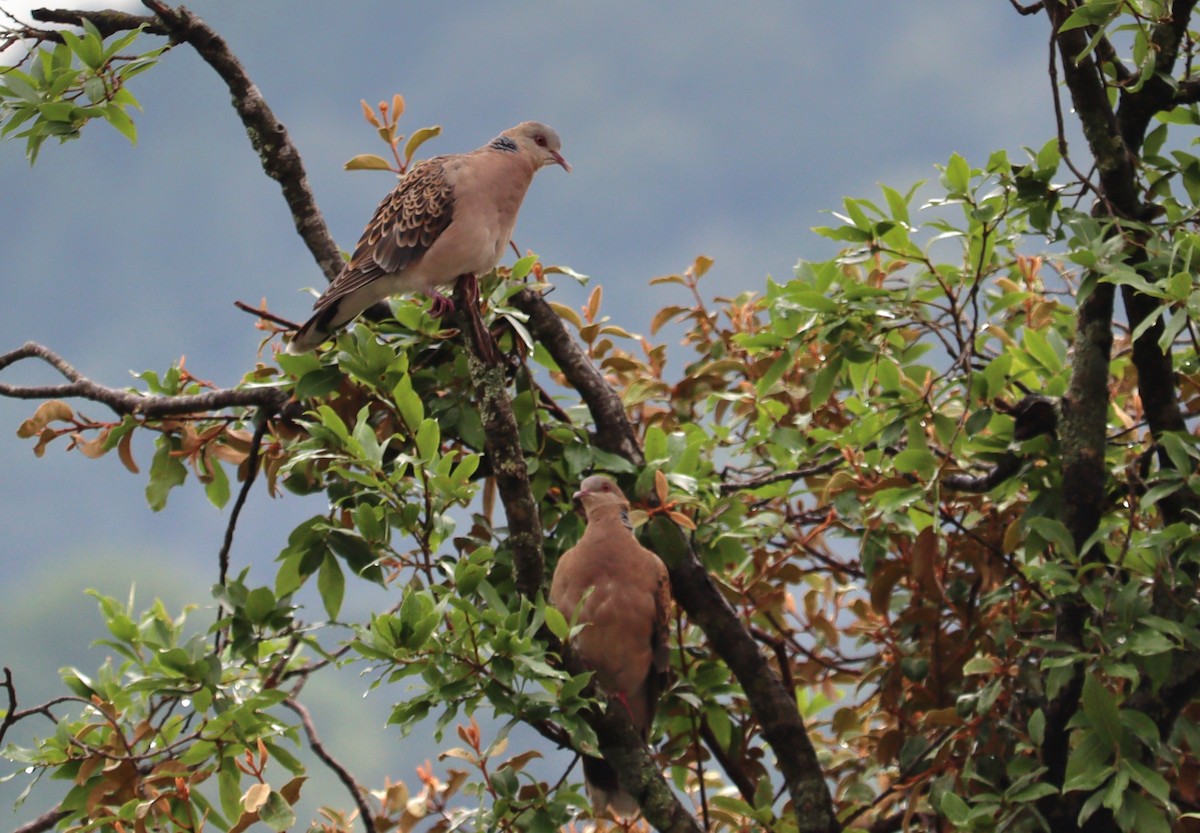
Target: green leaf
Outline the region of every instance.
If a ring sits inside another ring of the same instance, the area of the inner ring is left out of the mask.
[[[546,625],[555,636],[562,641],[568,638],[570,629],[567,620],[559,610],[548,604],[545,608],[545,617]]]
[[[511,270],[511,276],[513,280],[522,280],[527,276],[538,259],[537,255],[527,255],[517,260],[514,264]]]
[[[1120,760],[1120,768],[1128,773],[1131,779],[1145,789],[1147,793],[1165,805],[1170,799],[1170,788],[1166,779],[1160,774],[1146,765],[1132,758],[1127,757]]]
[[[440,428],[436,420],[428,418],[422,421],[416,435],[416,444],[418,453],[423,460],[432,461],[438,456],[440,449]]]
[[[148,503],[153,511],[160,511],[165,507],[169,490],[182,484],[186,480],[187,469],[180,459],[172,455],[172,441],[165,437],[158,441],[157,448],[150,467],[149,478],[145,493]]]
[[[27,103],[32,104],[38,104],[42,102],[42,97],[33,85],[32,80],[25,74],[15,70],[9,70],[1,75],[8,90]]]
[[[425,412],[423,404],[420,398],[414,391],[411,378],[406,372],[393,389],[392,394],[404,422],[410,432],[415,432],[421,425],[425,417]]]
[[[1040,747],[1044,741],[1045,723],[1045,715],[1042,709],[1038,708],[1032,714],[1028,722],[1028,729],[1030,736],[1034,743]]]
[[[211,477],[205,484],[205,492],[209,500],[216,508],[221,509],[227,504],[231,494],[228,477],[222,465],[214,458],[210,457],[208,461],[211,471]]]
[[[1097,735],[1103,742],[1114,750],[1118,750],[1123,734],[1123,728],[1120,717],[1119,707],[1115,696],[1091,673],[1085,677],[1082,695],[1083,708]]]
[[[1059,27],[1059,33],[1087,26],[1099,26],[1104,24],[1114,15],[1121,5],[1122,0],[1088,0],[1084,4],[1075,9]],[[1078,56],[1071,56],[1073,60]]]
[[[294,825],[296,821],[296,816],[292,808],[279,792],[272,790],[266,802],[259,810],[259,819],[278,833],[282,833]]]
[[[114,128],[129,140],[131,144],[136,144],[137,136],[136,126],[120,104],[111,102],[104,107],[105,118]]]
[[[410,137],[405,146],[405,150],[404,154],[406,163],[410,161],[418,148],[427,141],[440,135],[442,128],[438,126],[417,129]]]
[[[90,76],[83,81],[82,88],[89,101],[95,105],[106,100],[108,92],[103,78],[96,76]]]
[[[343,601],[345,585],[344,575],[337,559],[331,553],[326,555],[319,568],[317,585],[325,610],[331,620],[336,620]]]
[[[957,153],[953,153],[944,170],[942,181],[947,190],[952,194],[961,194],[968,191],[970,180],[970,168],[966,160]]]
[[[344,170],[381,170],[392,171],[391,163],[383,157],[373,154],[360,154],[353,157],[344,164]]]
[[[951,823],[957,827],[963,825],[967,820],[970,813],[970,808],[963,799],[953,792],[948,791],[943,793],[939,805],[940,810]]]
[[[923,478],[927,479],[932,475],[936,467],[937,462],[935,456],[926,448],[909,448],[895,455],[894,464],[897,471],[914,473]]]
[[[255,624],[263,624],[276,609],[276,599],[270,588],[260,587],[249,592],[247,596],[244,609],[246,617]]]

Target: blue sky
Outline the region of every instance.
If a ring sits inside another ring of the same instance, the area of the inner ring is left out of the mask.
[[[834,247],[810,231],[845,195],[875,197],[880,181],[905,190],[956,152],[981,165],[992,150],[1040,146],[1053,135],[1044,17],[1020,18],[1006,0],[963,0],[709,3],[331,3],[273,0],[239,3],[198,0],[188,5],[226,38],[298,145],[325,217],[341,246],[350,248],[391,181],[388,174],[342,171],[346,158],[383,149],[361,118],[359,101],[406,96],[405,131],[440,123],[445,133],[422,149],[426,155],[470,150],[520,120],[539,119],[557,128],[575,173],[547,169],[534,182],[516,229],[516,242],[550,262],[568,264],[604,287],[608,313],[625,328],[644,332],[655,309],[680,300],[670,287],[647,286],[655,275],[682,270],[700,253],[716,259],[706,282],[712,295],[761,290],[768,275],[786,281],[796,260],[828,258]],[[92,125],[78,142],[45,146],[36,168],[25,163],[21,143],[0,144],[1,353],[32,339],[50,346],[100,383],[133,384],[128,372],[165,368],[185,354],[190,372],[226,386],[253,366],[259,333],[232,302],[267,299],[272,311],[300,321],[312,302],[301,290],[321,283],[274,184],[262,175],[222,84],[192,52],[178,47],[132,86],[143,105],[136,148],[105,125]],[[0,399],[0,566],[3,570],[0,657],[37,655],[42,661],[16,670],[30,701],[50,692],[62,664],[97,661],[80,647],[102,633],[94,605],[81,591],[94,585],[123,598],[135,581],[143,606],[155,595],[207,604],[225,519],[194,486],[175,491],[165,511],[151,514],[142,495],[146,477],[127,474],[115,458],[92,461],[53,445],[42,460],[14,432],[37,404]],[[323,508],[319,500],[270,499],[259,489],[249,504],[232,556],[265,582],[293,524]],[[370,779],[411,776],[384,755],[366,751],[347,762]],[[57,381],[44,369],[12,368],[0,377],[15,382]],[[587,291],[565,282],[555,299],[578,306]],[[145,469],[151,450],[144,443],[134,451]],[[355,602],[362,610],[381,601],[369,593]],[[108,418],[104,408],[85,406],[88,416]],[[17,792],[0,784],[0,804]]]

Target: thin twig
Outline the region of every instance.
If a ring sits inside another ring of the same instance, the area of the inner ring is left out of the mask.
[[[0,685],[7,692],[8,706],[4,717],[0,724],[0,744],[2,744],[7,731],[16,721],[16,714],[18,705],[16,693],[10,668],[4,666],[4,681]]]
[[[332,770],[349,791],[359,811],[366,833],[376,833],[376,827],[373,815],[360,787],[348,770],[327,751],[318,736],[310,714],[306,707],[292,698],[287,698],[282,704],[299,716],[313,753]]]
[[[770,472],[739,482],[722,482],[719,488],[720,494],[729,494],[739,491],[759,488],[781,482],[799,480],[809,477],[828,473],[845,463],[845,458],[839,457],[827,462],[784,471]]]
[[[254,307],[239,300],[234,302],[235,307],[260,319],[268,321],[286,329],[290,331],[299,329],[300,325],[288,319],[276,315],[266,310]]]
[[[248,451],[246,475],[231,512],[226,528],[222,545],[218,555],[219,567],[219,587],[226,587],[230,561],[230,553],[237,523],[259,469],[259,460],[262,443],[269,420],[264,412],[260,411],[256,421],[256,425]],[[216,653],[220,653],[223,630],[219,630],[216,637]],[[224,614],[224,603],[218,605],[218,621]]]

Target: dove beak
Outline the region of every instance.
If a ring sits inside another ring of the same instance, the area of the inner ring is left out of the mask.
[[[550,151],[555,163],[561,165],[569,174],[572,170],[570,165],[560,153]]]

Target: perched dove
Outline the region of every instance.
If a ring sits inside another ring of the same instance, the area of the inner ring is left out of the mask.
[[[667,673],[670,588],[667,569],[657,555],[638,544],[629,521],[629,503],[619,488],[607,477],[596,475],[585,478],[574,498],[582,504],[588,525],[578,543],[560,557],[554,573],[550,593],[551,603],[566,617],[586,626],[572,639],[572,646],[603,691],[625,704],[635,726],[647,740],[654,713]],[[607,806],[620,816],[635,816],[639,808],[634,798],[619,788],[615,771],[602,759],[584,756],[584,775],[588,793],[598,814]]]
[[[571,168],[560,153],[561,143],[555,130],[536,122],[525,122],[505,131],[485,146],[467,154],[433,157],[412,167],[377,208],[346,266],[314,304],[315,313],[296,333],[287,347],[290,354],[310,351],[373,304],[399,292],[419,291],[434,296],[436,314],[443,314],[454,306],[437,288],[462,276],[479,277],[495,267],[509,242],[520,207],[534,174],[545,165],[558,164],[569,172]]]

